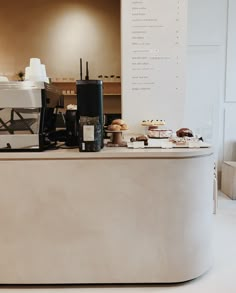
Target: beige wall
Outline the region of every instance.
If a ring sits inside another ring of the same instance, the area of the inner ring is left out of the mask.
[[[90,65],[90,78],[97,78],[98,74],[109,75],[113,74],[120,75],[120,0],[30,0],[14,0],[8,1],[0,0],[0,74],[4,74],[11,77],[17,72],[24,69],[28,65],[30,57],[37,57],[41,59],[42,63],[46,64],[47,72],[50,77],[79,77],[79,60],[81,56],[84,61],[88,60]]]

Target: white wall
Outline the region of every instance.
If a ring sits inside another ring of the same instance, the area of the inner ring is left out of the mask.
[[[225,101],[228,102],[236,102],[236,80],[235,76],[236,72],[236,34],[235,30],[236,26],[236,1],[234,0],[229,0],[228,3],[228,20],[227,45],[227,49],[226,70],[226,94]]]
[[[213,143],[215,150],[215,157],[218,157],[219,163],[223,158],[223,123],[224,103],[225,81],[225,64],[226,42],[227,6],[227,0],[189,0],[188,21],[188,31],[187,80],[185,121],[187,127],[191,127],[195,131],[200,132],[206,140]]]
[[[223,159],[226,160],[236,160],[236,30],[235,32],[236,24],[236,4],[235,0],[228,0],[228,12],[227,31],[226,66],[226,83],[224,105],[224,129],[223,144],[224,142]]]
[[[218,168],[221,169],[221,165],[224,160],[236,160],[236,52],[236,0],[189,0],[188,48],[187,91],[186,120],[186,124],[196,129],[198,128],[208,135],[214,144],[216,151],[216,157],[218,157]]]
[[[223,159],[227,161],[231,160],[236,161],[236,0],[228,0],[228,9],[227,36],[226,73],[226,83],[224,105],[224,126],[223,147],[224,145],[223,154]]]
[[[108,75],[120,75],[120,0],[49,0],[16,0],[6,1],[0,0],[0,74],[5,74],[12,78],[16,72],[23,70],[28,65],[30,57],[39,57],[47,67],[47,72],[50,77],[79,77],[79,63],[80,57],[90,62],[90,78],[97,78],[99,74]]]

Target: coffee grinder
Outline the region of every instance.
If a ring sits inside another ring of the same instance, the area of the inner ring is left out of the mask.
[[[77,101],[79,125],[79,147],[80,151],[85,152],[93,152],[100,151],[103,146],[103,84],[101,80],[89,80],[88,62],[86,62],[86,73],[85,80],[82,80],[82,59],[80,59],[80,66],[81,80],[76,80],[77,94]]]

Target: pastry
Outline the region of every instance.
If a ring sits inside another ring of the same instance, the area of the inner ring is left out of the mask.
[[[136,141],[144,141],[144,145],[148,145],[148,140],[147,136],[143,135],[136,137]]]
[[[108,130],[113,131],[120,131],[121,130],[121,126],[116,124],[113,124],[108,126]]]
[[[112,121],[112,124],[123,125],[125,124],[125,121],[121,119],[116,119]]]
[[[131,137],[130,140],[130,142],[141,141],[143,141],[145,146],[149,145],[148,144],[148,138],[144,135],[140,136],[139,136],[135,138],[136,137]]]
[[[188,128],[182,128],[177,131],[176,132],[177,137],[193,137],[193,135],[192,131]]]
[[[137,140],[133,137],[131,137],[130,140],[130,142],[135,142]]]
[[[178,145],[183,145],[181,146],[186,145],[187,145],[187,141],[183,138],[179,139],[181,140],[175,140],[175,144]]]
[[[127,124],[123,124],[122,126],[121,124],[121,130],[128,130],[128,128]]]

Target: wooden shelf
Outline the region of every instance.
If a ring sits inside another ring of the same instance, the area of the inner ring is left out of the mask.
[[[121,83],[119,82],[103,82],[103,89],[104,95],[121,95]]]
[[[104,94],[104,96],[115,96],[119,97],[120,95],[121,94],[111,93],[109,94]],[[63,94],[64,97],[71,96],[78,96],[75,94]]]
[[[121,113],[121,82],[113,81],[103,81],[103,90],[104,102],[103,100],[104,108],[104,113]],[[65,103],[65,109],[68,104],[75,104],[77,103],[76,84],[76,79],[72,80],[72,79],[65,80],[61,79],[62,80],[57,80],[53,79],[52,84],[53,84],[59,88],[63,92],[72,91],[75,93],[71,94],[67,93],[63,94],[65,98],[64,105]]]
[[[121,82],[103,82],[103,89],[104,95],[121,95]],[[76,91],[76,81],[53,81],[52,83],[58,87],[62,90],[72,90]]]
[[[63,79],[57,79],[59,80],[55,79],[52,79],[52,83],[54,84],[63,83],[74,83],[75,84],[76,83],[76,79],[69,78],[65,80]]]

